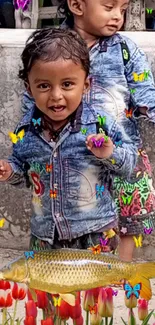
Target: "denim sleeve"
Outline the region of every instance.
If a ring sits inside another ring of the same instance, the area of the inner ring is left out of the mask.
[[[146,119],[147,117],[150,121],[155,122],[155,88],[153,76],[148,62],[145,53],[139,48],[137,46],[133,41],[125,37],[125,40],[128,46],[128,47],[130,54],[130,59],[125,68],[125,73],[129,89],[130,89],[131,95],[131,103],[136,109],[135,115],[137,118],[140,117],[139,107],[147,107],[147,113]]]
[[[35,105],[35,102],[33,98],[34,97],[31,97],[29,93],[26,91],[25,91],[22,98],[21,103],[22,103],[22,107],[21,109],[24,114],[28,112],[26,111],[30,109]]]
[[[23,183],[25,181],[24,174],[25,173],[24,166],[23,162],[20,159],[17,154],[13,152],[13,153],[10,157],[9,155],[8,161],[12,168],[13,172],[7,181],[9,184],[13,185],[17,185]]]
[[[121,134],[121,142],[119,146],[114,145],[114,149],[112,155],[107,159],[102,159],[103,164],[104,164],[116,175],[123,176],[121,177],[127,178],[130,176],[133,170],[136,165],[138,152],[139,138],[134,137],[134,141],[133,142],[133,138],[128,136],[125,131],[123,126],[115,122],[113,126],[111,134],[109,132],[109,135],[115,145],[116,138],[119,133]]]

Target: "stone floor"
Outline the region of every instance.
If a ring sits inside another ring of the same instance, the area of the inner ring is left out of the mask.
[[[114,297],[114,303],[115,307],[114,314],[114,321],[113,325],[119,325],[123,324],[121,320],[121,316],[122,317],[127,321],[127,317],[128,313],[127,309],[124,305],[124,292],[121,288],[118,293],[117,297]],[[7,249],[1,249],[0,252],[0,268],[7,263],[12,260],[19,256],[24,252],[22,251],[13,250]],[[155,280],[152,281],[152,286],[153,296],[149,304],[149,308],[150,310],[155,309]],[[17,315],[20,319],[22,318],[24,319],[25,308],[24,307],[24,303],[23,301],[18,303],[18,311]],[[38,314],[37,323],[37,325],[40,325],[42,317],[41,310]],[[155,317],[154,319],[153,315],[149,323],[151,325],[155,325]],[[0,312],[0,325],[2,322],[2,317]],[[137,325],[141,324],[140,320],[138,323],[138,317],[137,320]],[[137,316],[137,311],[135,308],[135,313]],[[71,323],[73,322],[69,321],[69,325],[73,324]],[[14,311],[13,310],[10,309],[10,312]],[[22,321],[22,325],[24,324]]]

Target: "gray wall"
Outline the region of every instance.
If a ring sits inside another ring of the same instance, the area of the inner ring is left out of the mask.
[[[19,119],[21,114],[20,109],[20,100],[23,89],[23,86],[18,79],[17,75],[20,63],[20,54],[27,38],[32,31],[33,30],[0,30],[0,114],[0,158],[7,158],[7,157],[11,151],[11,142],[8,136],[8,132],[13,130]],[[5,227],[0,229],[0,247],[9,248],[24,249],[28,247],[29,235],[30,200],[30,194],[28,190],[15,188],[8,185],[0,184],[0,218],[6,218]],[[125,34],[133,39],[147,54],[153,72],[155,77],[155,33],[139,32],[126,32]],[[145,145],[151,161],[153,169],[154,179],[155,181],[155,138],[154,129],[152,125],[146,122],[141,124],[142,135],[145,140]],[[139,254],[146,258],[155,258],[155,243],[154,234],[145,239],[142,249]]]

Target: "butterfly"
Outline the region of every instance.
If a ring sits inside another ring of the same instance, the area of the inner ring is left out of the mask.
[[[124,205],[130,205],[133,197],[132,195],[127,197],[123,195],[122,197],[121,195],[121,197],[123,201]]]
[[[146,10],[148,14],[152,14],[153,9],[152,8],[148,9],[150,8],[146,8]]]
[[[86,135],[88,129],[86,128],[82,128],[80,129],[83,135]]]
[[[135,82],[140,81],[140,82],[144,81],[144,72],[138,75],[137,73],[133,72],[133,77]]]
[[[106,118],[104,115],[103,117],[99,115],[98,118],[97,118],[100,126],[104,125],[106,122]]]
[[[96,303],[93,307],[89,305],[88,308],[89,306],[89,310],[90,314],[96,314],[97,312],[97,307]]]
[[[4,226],[5,220],[3,217],[0,221],[0,228],[2,228]]]
[[[26,258],[27,259],[31,258],[34,259],[34,251],[28,251],[24,252],[24,254]]]
[[[94,246],[90,247],[87,249],[92,250],[93,254],[96,254],[94,255],[99,254],[101,253],[101,246],[99,245]]]
[[[103,194],[105,189],[104,185],[100,186],[97,184],[96,185],[96,199],[100,196],[101,198]]]
[[[133,237],[135,244],[137,248],[140,247],[142,247],[142,236],[141,233],[137,239],[134,235]]]
[[[50,172],[52,169],[52,164],[46,164],[46,172]]]
[[[104,134],[105,136],[105,131],[101,128],[99,128],[99,132],[100,134]]]
[[[118,290],[113,290],[112,293],[113,296],[117,296],[118,294]]]
[[[117,162],[116,161],[115,159],[110,159],[110,160],[113,165]]]
[[[144,233],[148,235],[152,233],[153,229],[154,228],[149,228],[149,229],[145,227],[144,229]]]
[[[103,239],[101,236],[100,238],[100,242],[101,246],[106,246],[108,242],[108,239]]]
[[[121,132],[117,132],[115,139],[115,142],[114,142],[117,148],[120,144],[121,147],[122,143],[122,139],[121,141],[122,136]]]
[[[54,190],[54,191],[50,189],[50,198],[56,198],[57,196],[57,191]]]
[[[55,308],[56,306],[60,307],[62,299],[61,297],[54,297],[53,295],[53,300]]]
[[[113,238],[116,234],[116,232],[112,229],[110,229],[104,232],[104,237],[105,235],[107,239]]]
[[[129,299],[133,294],[138,300],[140,293],[141,287],[141,283],[136,284],[133,288],[129,283],[127,284],[128,283],[124,284],[124,286],[123,286],[125,291],[126,297]]]
[[[122,144],[122,140],[117,141],[115,143],[116,147],[123,145]]]
[[[32,121],[34,125],[35,126],[39,125],[40,127],[41,123],[41,118],[36,119],[32,118]]]
[[[129,56],[129,55],[126,49],[123,49],[123,56],[125,60],[128,60]]]
[[[94,139],[96,138],[92,138],[92,141],[93,143],[96,148],[100,148],[104,142],[104,138],[102,138],[99,140]]]
[[[145,69],[144,71],[144,80],[148,80],[149,74],[150,74],[150,70],[146,71]]]
[[[14,4],[15,5],[15,9],[17,10],[21,8],[23,11],[27,10],[27,8],[30,2],[30,0],[16,0]]]
[[[136,89],[130,89],[130,93],[133,94],[136,92]]]
[[[14,132],[9,132],[9,136],[13,144],[14,143],[15,144],[19,141],[21,141],[22,143],[23,139],[23,138],[25,134],[25,130],[23,128],[21,131],[16,134],[12,133]]]
[[[132,109],[129,110],[129,112],[126,108],[125,110],[126,116],[127,118],[131,118],[132,116]]]
[[[153,227],[153,225],[152,220],[147,220],[147,219],[143,221],[142,222],[145,228],[146,227],[148,229],[152,227]]]

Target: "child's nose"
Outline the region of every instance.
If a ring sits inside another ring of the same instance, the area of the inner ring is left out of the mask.
[[[122,16],[122,14],[120,8],[116,8],[114,12],[113,19],[117,20],[121,20]]]
[[[60,88],[53,88],[50,93],[50,99],[56,101],[57,101],[61,100],[63,96],[62,97],[62,92]]]

